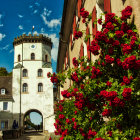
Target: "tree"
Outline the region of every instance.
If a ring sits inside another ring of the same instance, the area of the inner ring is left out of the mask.
[[[12,76],[12,72],[11,72],[7,73],[9,72],[5,69],[7,68],[1,67],[0,68],[0,76]]]
[[[56,121],[54,125],[56,129],[55,135],[61,135],[61,140],[66,139],[85,140],[89,139],[102,140],[129,140],[127,139],[139,140],[140,131],[140,108],[139,104],[140,98],[140,85],[139,87],[140,79],[140,40],[138,36],[137,30],[135,25],[127,22],[132,13],[132,9],[129,5],[122,11],[122,15],[119,19],[114,13],[109,13],[105,14],[105,21],[98,19],[98,23],[102,25],[102,30],[97,32],[88,48],[93,55],[99,55],[99,57],[94,63],[90,61],[86,58],[79,59],[73,58],[73,65],[76,67],[62,73],[56,74],[48,74],[48,77],[51,77],[51,81],[55,84],[62,86],[67,78],[73,81],[73,85],[68,89],[61,92],[61,93],[65,100],[60,100],[58,104],[56,104],[57,109],[56,116]],[[81,9],[81,15],[86,26],[89,21],[88,13],[85,9]],[[80,38],[82,33],[78,30],[79,31],[75,32],[76,39]],[[81,64],[81,68],[77,67]]]

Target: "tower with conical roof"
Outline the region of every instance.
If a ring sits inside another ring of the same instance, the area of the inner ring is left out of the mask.
[[[47,78],[47,73],[50,72],[52,73],[51,60],[51,53],[52,43],[50,38],[46,37],[41,34],[39,36],[35,35],[29,35],[23,34],[22,36],[15,38],[13,43],[14,49],[14,63],[13,74],[12,89],[14,102],[13,105],[13,120],[15,120],[19,122],[19,127],[24,127],[24,119],[31,111],[37,112],[42,116],[43,120],[43,130],[48,130],[46,131],[52,132],[54,131],[54,127],[53,125],[54,121],[53,98],[53,84],[51,83],[49,78]]]

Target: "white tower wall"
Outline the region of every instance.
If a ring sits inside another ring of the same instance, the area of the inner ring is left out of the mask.
[[[46,130],[50,132],[54,132],[54,128],[53,123],[54,123],[53,94],[53,84],[51,83],[49,78],[47,78],[47,73],[50,72],[52,73],[52,69],[49,65],[51,61],[51,46],[47,44],[45,44],[41,42],[37,43],[33,42],[34,43],[27,42],[23,42],[21,43],[17,44],[13,47],[15,48],[14,61],[13,78],[13,96],[14,100],[13,107],[13,113],[15,114],[19,114],[21,113],[21,126],[23,126],[23,118],[26,112],[30,110],[37,110],[42,113],[43,119],[43,130]],[[22,91],[22,85],[26,82],[28,86],[28,90],[26,93]],[[38,92],[38,86],[39,82],[43,84],[43,90],[42,92]],[[42,77],[38,77],[38,70],[42,68],[43,75]],[[23,77],[22,74],[23,69],[27,69],[27,77]],[[45,66],[45,55],[48,55],[48,65],[46,64]],[[31,60],[31,53],[35,53],[35,60]],[[18,55],[20,55],[21,56],[21,60],[22,61],[18,62]],[[20,78],[21,80],[21,94],[20,91]],[[35,45],[35,49],[31,48],[32,45]],[[15,119],[18,121],[19,116],[15,116],[17,117]],[[21,112],[20,110],[20,101],[21,103]],[[23,54],[23,62],[22,60],[22,52]],[[20,97],[20,93],[21,95],[21,100]],[[21,65],[18,64],[20,63]]]

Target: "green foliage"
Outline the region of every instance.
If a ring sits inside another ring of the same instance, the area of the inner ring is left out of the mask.
[[[1,67],[0,68],[0,76],[12,76],[12,72],[11,72],[7,73],[9,72],[5,69],[7,68]]]

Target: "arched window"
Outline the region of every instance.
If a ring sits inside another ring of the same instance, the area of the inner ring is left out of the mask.
[[[43,85],[44,84],[40,83],[38,85],[38,92],[43,92]]]
[[[42,72],[43,74],[42,69],[39,69],[38,72],[38,77],[42,77],[43,76]]]
[[[20,55],[18,55],[18,63],[20,60]]]
[[[48,55],[45,55],[45,62],[48,62]]]
[[[31,60],[35,60],[35,54],[33,53],[31,53]]]
[[[27,92],[28,91],[28,87],[27,83],[25,83],[24,82],[23,87],[22,91],[24,92]]]
[[[28,76],[27,71],[27,69],[23,69],[23,77],[27,77]]]

